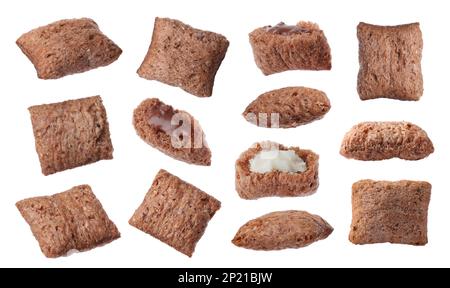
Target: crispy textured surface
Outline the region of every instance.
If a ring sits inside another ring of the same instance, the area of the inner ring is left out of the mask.
[[[195,249],[197,243],[203,235],[208,223],[222,204],[213,197],[209,195],[190,184],[171,174],[164,170],[160,170],[155,179],[143,202],[129,221],[130,225],[135,227],[169,245],[187,256],[191,257]]]
[[[219,34],[207,31],[196,29],[177,20],[156,17],[155,22],[152,39],[148,52],[143,62],[137,72],[140,77],[150,80],[156,80],[172,86],[179,87],[189,93],[201,97],[207,97],[212,95],[215,76],[225,55],[229,45],[228,40],[223,36]]]
[[[422,36],[419,23],[396,26],[377,26],[364,23],[359,23],[357,30],[357,34],[359,41],[359,54],[360,70],[358,76],[358,92],[362,100],[381,98],[389,98],[393,99],[415,101],[419,100],[423,93],[423,81],[421,69],[421,63],[423,43]]]
[[[317,191],[319,184],[318,174],[319,162],[318,164],[319,156],[313,152],[308,150],[302,150],[296,147],[290,147],[288,148],[273,142],[263,142],[257,144],[253,147],[242,153],[236,163],[236,178],[235,176],[236,189],[240,197],[244,199],[255,199],[274,196],[282,197],[305,196],[313,194]],[[293,150],[301,158],[305,161],[307,168],[306,172],[298,173],[288,173],[277,171],[262,174],[251,172],[249,161],[258,153],[264,149],[275,146],[282,150]]]
[[[207,145],[204,133],[199,123],[189,113],[175,109],[174,112],[184,114],[183,118],[186,117],[191,120],[192,127],[191,128],[191,148],[178,148],[173,146],[172,143],[171,136],[164,132],[157,129],[153,126],[149,124],[152,108],[156,105],[166,105],[158,99],[154,98],[145,100],[134,110],[133,119],[133,124],[138,135],[148,144],[169,156],[173,158],[187,163],[206,166],[211,166],[211,152]],[[197,149],[195,143],[196,137],[201,137],[201,141],[203,145]]]
[[[363,180],[354,184],[352,188],[352,222],[349,240],[355,244],[362,244],[383,243],[387,242],[400,244],[419,245],[423,245],[427,244],[427,219],[428,209],[431,193],[431,184],[426,182],[404,181],[393,182],[381,181]]]
[[[120,234],[113,222],[109,219],[101,204],[97,199],[88,185],[81,185],[73,188],[65,192],[46,197],[39,197],[27,199],[18,202],[16,205],[23,217],[29,225],[45,256],[53,258],[65,255],[71,250],[85,251],[110,242],[120,237]]]
[[[360,160],[367,161],[386,160],[384,159],[398,158],[406,160],[419,160],[427,157],[434,152],[434,146],[424,130],[413,124],[406,122],[363,122],[353,127],[345,136],[342,143],[340,152],[344,157]]]
[[[46,175],[88,164],[105,159],[112,159],[113,148],[110,138],[109,125],[107,119],[106,112],[101,100],[100,96],[96,96],[81,99],[65,101],[65,102],[35,106],[29,108],[35,138],[36,148],[39,158],[43,174]]]
[[[313,215],[303,211],[286,211],[282,212],[274,212],[260,217],[248,222],[240,228],[232,241],[236,246],[256,250],[277,250],[291,248],[299,248],[307,246],[317,241],[325,239],[333,232],[333,228],[323,219],[317,215]]]
[[[276,128],[291,128],[310,123],[321,118],[330,110],[331,106],[329,99],[324,92],[314,89],[303,87],[288,87],[267,92],[261,95],[247,106],[243,114],[246,120],[261,127]],[[278,123],[270,121],[272,113],[278,114],[279,127],[272,127]],[[260,118],[260,112],[267,116]]]
[[[35,66],[39,78],[44,79],[57,79],[71,74],[84,72],[96,68],[108,65],[118,59],[122,52],[120,48],[100,31],[98,26],[93,20],[86,18],[80,19],[62,20],[50,24],[46,26],[40,27],[22,35],[16,42],[19,47]]]
[[[255,61],[257,65],[264,75],[268,75],[290,70],[331,70],[331,52],[326,38],[323,32],[317,24],[306,22],[299,22],[296,26],[309,31],[304,33],[288,35],[281,35],[268,32],[266,27],[262,27],[255,30],[249,34],[250,43],[252,47]]]

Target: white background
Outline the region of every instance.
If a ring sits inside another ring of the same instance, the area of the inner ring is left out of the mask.
[[[449,41],[446,1],[194,1],[40,1],[0,1],[0,8],[0,113],[1,117],[0,166],[1,183],[0,200],[0,266],[69,267],[136,267],[293,267],[450,266],[449,248],[450,188],[448,167],[450,142],[448,124],[450,120],[448,93]],[[45,177],[41,174],[27,106],[85,97],[100,94],[107,110],[114,149],[114,161],[104,161]],[[351,183],[366,178],[385,180],[415,179],[429,181],[433,186],[429,215],[429,243],[425,248],[386,244],[356,247],[347,240],[351,218]],[[91,251],[53,260],[46,259],[14,204],[24,198],[61,192],[79,184],[90,184],[109,215],[122,233],[122,238],[108,245]],[[421,101],[409,103],[391,100],[360,101],[356,91],[356,78],[358,70],[358,43],[356,37],[356,27],[359,21],[384,25],[393,25],[420,21],[424,40],[423,69],[425,92]],[[198,98],[173,87],[139,78],[136,71],[148,50],[155,16],[176,18],[195,27],[220,33],[226,36],[231,44],[217,75],[212,98]],[[221,200],[222,207],[211,221],[192,258],[187,257],[155,239],[128,225],[128,220],[141,202],[159,168],[164,168]],[[124,52],[118,61],[107,67],[53,81],[39,80],[32,65],[15,44],[17,37],[33,28],[61,19],[91,17],[98,23],[103,32],[120,46]],[[255,142],[268,140],[315,150],[320,156],[320,187],[315,195],[304,198],[281,199],[271,198],[254,201],[240,200],[234,188],[234,163],[239,154]],[[333,70],[324,72],[292,71],[265,77],[255,66],[247,34],[258,27],[283,21],[292,24],[300,20],[310,20],[318,23],[325,32],[332,50]],[[192,166],[166,156],[147,145],[137,136],[131,123],[133,109],[143,100],[150,97],[157,97],[167,103],[191,113],[201,122],[213,154],[211,167]],[[397,160],[369,163],[346,160],[338,152],[343,135],[356,123],[368,120],[408,120],[426,129],[437,151],[425,160],[414,162]],[[302,249],[271,252],[259,252],[237,248],[230,242],[238,228],[248,220],[270,212],[289,209],[304,210],[321,215],[336,229],[329,238]],[[332,108],[324,119],[305,126],[287,130],[270,130],[255,127],[245,122],[241,114],[247,105],[260,94],[269,90],[296,85],[301,85],[324,90],[331,100]]]

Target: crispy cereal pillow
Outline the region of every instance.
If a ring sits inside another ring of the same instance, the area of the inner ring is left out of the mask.
[[[212,95],[213,87],[216,73],[221,63],[224,58],[229,45],[228,40],[222,35],[215,33],[196,29],[179,21],[166,18],[156,18],[153,33],[152,40],[147,54],[143,62],[137,72],[140,77],[150,80],[156,80],[169,85],[179,87],[189,93],[201,97],[207,97]]]
[[[91,19],[83,18],[81,19],[74,19],[57,21],[46,26],[40,27],[22,35],[16,42],[19,47],[34,65],[37,71],[38,77],[42,79],[57,79],[72,74],[79,73],[103,66],[107,66],[118,59],[122,51],[117,45],[100,31],[98,25]]]
[[[421,63],[423,43],[421,30],[418,23],[396,26],[377,26],[364,23],[359,23],[357,30],[357,34],[359,41],[359,54],[360,70],[358,76],[358,84],[357,89],[361,99],[366,100],[380,98],[388,98],[400,100],[415,101],[419,100],[423,93],[423,81],[421,69]]]

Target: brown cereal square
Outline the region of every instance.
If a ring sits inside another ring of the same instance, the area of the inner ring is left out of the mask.
[[[359,41],[359,54],[360,70],[358,76],[358,92],[362,100],[381,98],[388,98],[400,100],[415,101],[419,100],[423,93],[423,81],[421,69],[421,63],[423,44],[422,35],[419,23],[410,24],[395,26],[380,26],[363,23],[359,23],[357,30],[357,34]]]
[[[117,45],[100,31],[98,26],[92,19],[82,18],[57,21],[46,26],[40,27],[23,34],[16,42],[19,47],[34,65],[37,71],[38,77],[42,79],[57,79],[72,74],[79,73],[103,66],[107,66],[118,59],[122,51]]]
[[[364,180],[353,184],[352,191],[352,223],[349,238],[352,243],[357,244],[364,244],[383,243],[387,242],[397,244],[422,245],[426,245],[428,241],[427,234],[428,208],[430,200],[432,186],[428,182],[408,181],[399,181],[395,182],[383,181]]]
[[[53,258],[65,255],[71,250],[85,251],[110,242],[120,237],[120,233],[115,225],[108,217],[101,204],[97,199],[88,185],[81,185],[73,188],[65,192],[46,197],[38,197],[26,199],[18,202],[16,205],[23,217],[30,226],[33,234],[39,243],[42,251],[46,257]]]
[[[199,189],[164,170],[160,170],[155,179],[143,202],[129,221],[129,224],[169,245],[187,256],[191,257],[195,249],[197,243],[203,235],[208,223],[220,207],[220,202],[214,198]]]
[[[208,97],[212,95],[213,86],[216,73],[221,63],[224,58],[229,45],[228,40],[223,36],[219,34],[207,31],[196,29],[177,20],[156,17],[151,44],[144,60],[137,72],[140,77],[150,80],[156,80],[169,85],[179,87],[189,93],[201,97]]]
[[[29,108],[35,138],[36,150],[38,154],[43,175],[47,175],[106,159],[112,159],[113,148],[110,137],[109,126],[107,119],[106,111],[99,96],[92,97],[51,104],[46,104],[37,106],[33,106]]]

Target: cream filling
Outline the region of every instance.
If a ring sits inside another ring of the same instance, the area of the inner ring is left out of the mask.
[[[288,173],[301,173],[307,171],[307,166],[304,160],[297,155],[295,151],[289,150],[263,150],[254,156],[254,158],[250,159],[250,171],[254,173],[262,173],[260,174],[268,173],[274,171],[278,171]]]

